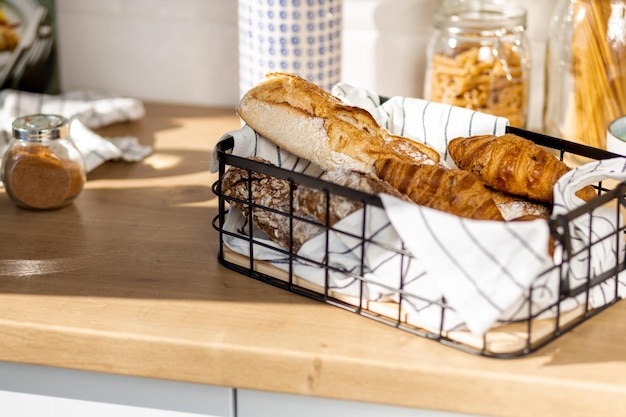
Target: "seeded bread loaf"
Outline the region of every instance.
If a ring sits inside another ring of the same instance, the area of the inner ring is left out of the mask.
[[[296,253],[303,243],[322,232],[322,228],[314,224],[314,218],[307,217],[312,221],[298,220],[298,217],[307,218],[306,213],[298,213],[290,214],[290,204],[291,186],[288,181],[266,175],[252,170],[250,180],[248,170],[237,167],[230,167],[223,176],[221,186],[222,194],[233,199],[228,202],[238,208],[247,218],[251,211],[253,224],[273,241],[282,247]],[[261,158],[256,157],[252,159],[266,163],[269,162]],[[294,227],[292,232],[290,226]],[[250,186],[252,191],[250,196]]]
[[[326,230],[321,225],[332,226],[339,221],[363,207],[363,203],[330,192],[327,204],[327,192],[296,184],[292,184],[288,181],[252,171],[250,180],[248,170],[237,167],[230,167],[225,173],[222,179],[221,192],[229,198],[230,204],[237,207],[247,218],[251,212],[254,225],[266,234],[270,239],[286,249],[291,249],[295,254],[305,242]],[[373,175],[351,170],[341,170],[325,172],[321,179],[369,194],[387,193],[409,201],[389,184]],[[270,162],[258,157],[254,157],[250,159],[265,163]],[[248,193],[251,186],[252,194]]]
[[[334,225],[337,222],[363,207],[362,202],[353,200],[342,196],[331,194],[327,205],[327,200],[326,193],[320,190],[302,186],[298,186],[294,193],[295,206],[298,210],[314,217],[322,224]],[[336,170],[324,173],[321,178],[327,181],[369,194],[376,195],[383,193],[389,194],[410,201],[388,183],[371,174],[364,173],[352,170]]]

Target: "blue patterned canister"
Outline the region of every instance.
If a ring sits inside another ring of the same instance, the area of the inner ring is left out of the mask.
[[[294,73],[328,90],[341,79],[341,48],[342,0],[239,0],[239,56],[240,94],[242,95],[250,88],[263,79],[266,73],[279,71]]]

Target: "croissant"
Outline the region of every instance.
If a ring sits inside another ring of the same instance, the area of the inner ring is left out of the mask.
[[[486,135],[452,139],[448,145],[449,154],[459,169],[470,171],[478,175],[485,184],[499,191],[524,197],[533,200],[548,203],[553,203],[553,187],[560,177],[571,169],[554,155],[540,146],[529,140],[513,134],[506,134],[502,136]],[[585,200],[590,200],[596,196],[594,189],[590,186],[580,189],[577,195]]]
[[[379,178],[388,182],[403,194],[407,195],[415,203],[463,217],[474,219],[489,220],[504,220],[489,191],[478,177],[470,172],[456,169],[447,169],[439,165],[411,164],[395,158],[382,158],[374,162],[375,169]]]

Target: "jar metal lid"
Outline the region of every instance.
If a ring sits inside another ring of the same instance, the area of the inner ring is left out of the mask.
[[[12,128],[12,134],[15,139],[37,141],[53,140],[67,137],[69,130],[69,124],[68,119],[60,115],[48,114],[35,114],[21,117],[13,121]]]

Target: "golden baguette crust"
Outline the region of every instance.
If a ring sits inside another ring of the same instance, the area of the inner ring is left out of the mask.
[[[370,173],[374,172],[373,164],[375,160],[384,157],[394,157],[406,162],[436,164],[440,157],[437,151],[425,145],[407,138],[392,135],[385,129],[379,126],[370,113],[363,109],[343,104],[338,98],[314,84],[292,74],[286,73],[269,73],[264,80],[252,88],[242,97],[237,108],[238,115],[253,129],[280,147],[298,156],[311,161],[325,170],[350,169]]]

